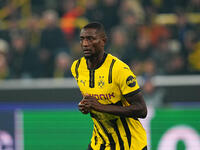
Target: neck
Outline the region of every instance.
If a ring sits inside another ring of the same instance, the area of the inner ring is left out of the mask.
[[[93,57],[88,59],[88,68],[90,69],[94,69],[102,63],[104,56],[104,52],[103,52],[98,55],[99,56]]]

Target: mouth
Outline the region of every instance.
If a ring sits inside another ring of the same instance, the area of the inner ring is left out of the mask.
[[[85,57],[86,58],[90,58],[92,55],[92,51],[88,49],[84,49],[83,52],[83,53]]]
[[[84,54],[90,54],[91,52],[91,50],[87,49],[85,49],[83,50]]]

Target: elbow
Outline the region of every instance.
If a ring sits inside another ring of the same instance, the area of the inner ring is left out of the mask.
[[[141,117],[139,118],[146,118],[147,116],[147,108],[146,108],[142,110]]]
[[[133,116],[137,118],[144,118],[142,119],[146,118],[147,114],[147,108],[145,107],[141,107],[136,111],[132,111],[132,112],[129,116],[133,117]]]
[[[141,109],[141,113],[139,114],[141,114],[139,118],[143,118],[143,119],[147,117],[147,107],[145,106],[144,108],[144,105]]]

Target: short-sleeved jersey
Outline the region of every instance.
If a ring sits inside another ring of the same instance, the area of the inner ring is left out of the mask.
[[[126,101],[125,96],[137,94],[140,90],[139,86],[137,82],[136,77],[130,69],[128,65],[123,62],[110,54],[105,54],[102,62],[99,66],[92,70],[88,69],[87,61],[83,56],[81,59],[74,61],[71,68],[72,74],[75,78],[82,94],[88,94],[94,96],[100,103],[108,105],[114,105],[127,106],[130,104]],[[92,110],[90,114],[94,123],[94,128],[92,137],[91,142],[91,148],[95,150],[142,150],[146,148],[147,142],[146,133],[139,120],[133,116],[134,117],[123,117],[106,113],[99,112]]]

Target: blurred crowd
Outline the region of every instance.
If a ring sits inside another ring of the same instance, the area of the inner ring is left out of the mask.
[[[102,22],[105,26],[108,36],[108,42],[106,46],[106,51],[118,57],[128,64],[136,75],[141,76],[148,80],[151,76],[158,75],[197,74],[200,73],[200,27],[198,23],[191,22],[188,18],[188,13],[200,13],[200,0],[183,0],[179,1],[169,0],[80,0],[34,0],[30,1],[30,10],[22,12],[20,7],[15,6],[11,1],[17,1],[15,0],[0,1],[0,17],[2,17],[2,11],[7,9],[7,16],[0,21],[0,79],[43,78],[58,78],[71,77],[70,68],[72,61],[82,55],[79,40],[79,34],[80,28],[89,22],[94,21]],[[166,24],[156,22],[155,18],[162,13],[175,15],[175,22]],[[26,12],[30,12],[29,16]],[[6,25],[2,23],[5,21]]]

